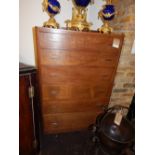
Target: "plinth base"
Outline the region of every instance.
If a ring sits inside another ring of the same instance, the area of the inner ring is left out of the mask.
[[[98,29],[99,32],[104,33],[111,33],[113,30],[113,28],[108,25],[110,24],[106,23],[102,26],[102,27]]]
[[[67,19],[66,24],[67,29],[72,29],[82,31],[84,30],[89,31],[90,29],[90,27],[92,24],[85,21],[80,21],[68,20]]]
[[[45,27],[58,28],[59,28],[59,25],[53,17],[51,18],[46,22],[44,22],[43,26]]]

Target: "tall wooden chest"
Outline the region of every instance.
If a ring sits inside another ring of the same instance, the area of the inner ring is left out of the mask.
[[[81,32],[66,30],[55,29],[36,27],[35,29],[36,39],[36,43],[37,51],[36,56],[38,72],[40,90],[43,125],[44,132],[47,134],[81,130],[86,128],[95,121],[97,115],[102,111],[104,107],[108,105],[110,98],[114,80],[122,46],[124,35],[122,34],[101,34],[97,32]]]

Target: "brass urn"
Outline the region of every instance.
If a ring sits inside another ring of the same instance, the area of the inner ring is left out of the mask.
[[[87,22],[87,11],[86,7],[88,6],[91,1],[92,0],[73,0],[74,7],[72,9],[72,19],[70,20],[65,21],[66,23],[66,27],[69,29],[73,29],[81,31],[86,30],[90,30],[90,26],[92,25],[91,23]]]
[[[50,19],[46,22],[44,22],[43,26],[46,27],[58,28],[59,26],[59,25],[54,18],[54,16],[60,12],[60,7],[61,9],[60,3],[56,0],[43,0],[42,7],[43,5],[43,11],[46,11],[47,13],[50,17]]]
[[[100,31],[98,32],[106,33],[110,33],[114,30],[113,29],[109,24],[109,23],[114,17],[116,13],[114,5],[112,4],[112,0],[107,0],[107,3],[105,5],[104,4],[102,10],[99,12],[99,16],[104,24],[103,24],[101,28],[97,29]]]

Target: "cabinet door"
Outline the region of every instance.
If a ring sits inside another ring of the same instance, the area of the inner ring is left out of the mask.
[[[34,154],[33,149],[33,142],[35,137],[34,136],[33,122],[32,111],[32,102],[30,98],[29,97],[29,90],[28,92],[30,85],[30,80],[28,80],[32,77],[29,75],[23,75],[25,76],[20,76],[19,87],[19,147],[20,153],[21,155],[25,155]]]

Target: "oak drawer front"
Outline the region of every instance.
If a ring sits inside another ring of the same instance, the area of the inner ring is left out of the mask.
[[[112,86],[108,83],[101,83],[94,85],[89,86],[87,85],[79,85],[71,84],[63,83],[65,84],[51,85],[42,85],[42,100],[52,100],[56,99],[61,100],[78,100],[82,99],[84,100],[97,98],[103,96],[103,97],[107,97],[108,96],[109,88]]]
[[[66,85],[42,85],[42,91],[41,89],[42,95],[42,100],[46,100],[61,99],[69,99],[70,95],[69,87]]]
[[[72,50],[76,49],[81,50],[85,50],[89,51],[90,50],[96,51],[97,48],[101,50],[103,50],[107,47],[109,47],[113,48],[112,46],[112,44],[113,46],[114,36],[109,35],[105,35],[94,33],[87,33],[87,35],[82,35],[79,33],[74,32],[72,33],[66,31],[67,33],[46,33],[39,32],[38,44],[41,49],[51,49],[68,50]],[[116,35],[115,39],[121,40],[121,38],[117,36]],[[117,48],[120,48],[120,44],[119,47]],[[75,33],[77,34],[75,36]]]
[[[40,53],[40,57],[42,58],[40,63],[43,65],[49,65],[54,66],[52,65],[63,66],[91,66],[102,67],[100,66],[108,67],[112,67],[116,66],[119,55],[119,54],[118,50],[114,48],[108,50],[106,49],[102,50],[104,51],[99,51],[101,50],[97,48],[96,51],[81,51],[73,50],[49,50],[42,49]]]
[[[96,116],[102,111],[94,111],[92,112],[86,112],[72,113],[56,114],[44,115],[43,118],[44,132],[47,133],[57,133],[71,131],[77,131],[83,129],[87,129],[89,125],[90,125],[95,122],[96,118]]]
[[[51,101],[53,100],[43,101],[42,104],[43,104],[42,106],[42,110],[44,114],[60,113],[64,113],[79,112],[85,112],[97,110],[101,110],[105,108],[108,104],[109,102],[109,98],[107,97],[101,97],[99,98],[93,99],[81,100],[83,99],[79,100],[75,99],[76,100],[55,100]]]
[[[41,69],[42,81],[43,84],[50,83],[70,83],[96,83],[99,81],[110,81],[112,80],[112,76],[115,70],[114,69],[114,68],[95,67],[78,67],[60,66],[54,66],[56,67],[50,66],[42,66]]]

